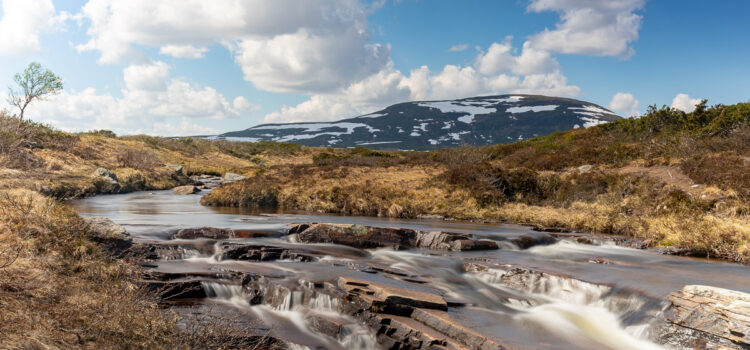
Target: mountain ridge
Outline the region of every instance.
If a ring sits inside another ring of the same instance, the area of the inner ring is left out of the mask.
[[[465,145],[483,145],[509,142],[547,135],[553,132],[577,128],[585,128],[622,118],[611,111],[593,103],[567,98],[519,94],[504,95],[482,96],[451,100],[417,101],[398,103],[372,113],[331,122],[309,122],[261,124],[244,130],[225,133],[210,138],[237,141],[267,141],[290,142],[308,146],[343,148],[361,146],[378,149],[426,150]]]

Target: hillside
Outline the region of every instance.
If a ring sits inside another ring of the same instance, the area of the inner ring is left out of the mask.
[[[204,205],[252,206],[269,205],[287,210],[303,210],[345,214],[411,218],[425,216],[487,221],[501,221],[580,231],[622,235],[642,240],[646,246],[655,247],[666,253],[724,258],[742,262],[750,261],[750,148],[750,104],[743,103],[731,106],[699,106],[692,114],[666,108],[651,108],[646,116],[636,119],[623,119],[586,129],[576,129],[514,143],[481,147],[466,147],[425,152],[385,152],[359,148],[327,151],[314,156],[313,164],[266,168],[247,180],[219,188],[203,197]]]
[[[572,99],[534,95],[501,95],[468,98],[456,100],[400,103],[370,114],[328,123],[263,124],[241,131],[226,133],[213,138],[240,141],[261,141],[291,142],[308,146],[345,148],[363,146],[375,149],[426,150],[465,145],[485,145],[510,142],[548,135],[553,132],[579,128],[585,128],[619,119],[614,113],[597,105]]]

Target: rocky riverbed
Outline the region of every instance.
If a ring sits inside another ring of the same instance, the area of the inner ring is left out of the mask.
[[[141,258],[149,273],[143,283],[161,294],[163,305],[185,314],[198,314],[236,324],[248,324],[246,337],[269,336],[263,346],[303,349],[657,349],[665,348],[750,349],[750,269],[742,265],[673,256],[619,246],[595,236],[536,231],[520,226],[448,222],[437,220],[402,220],[282,213],[247,212],[236,209],[200,207],[198,194],[181,195],[166,191],[94,197],[73,202],[74,207],[91,222],[101,241],[122,255]]]

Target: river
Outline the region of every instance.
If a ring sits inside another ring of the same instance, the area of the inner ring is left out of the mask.
[[[126,228],[136,241],[153,244],[185,244],[186,252],[177,259],[157,261],[150,265],[155,271],[193,275],[217,271],[237,271],[261,275],[301,288],[345,277],[442,295],[449,303],[448,314],[461,324],[485,337],[519,348],[572,349],[660,349],[653,333],[653,319],[665,306],[664,297],[686,285],[697,284],[750,292],[750,270],[746,266],[718,261],[662,255],[655,252],[621,247],[611,244],[589,245],[563,239],[551,245],[539,245],[521,251],[507,241],[522,235],[540,235],[525,226],[469,223],[440,220],[412,220],[254,211],[234,208],[215,208],[200,206],[200,195],[179,196],[166,191],[100,196],[72,201],[71,205],[84,217],[106,217]],[[351,316],[342,313],[339,301],[321,293],[303,302],[302,292],[288,294],[283,302],[273,305],[250,305],[240,285],[207,280],[203,285],[209,298],[198,303],[220,305],[223,311],[259,320],[276,336],[301,349],[380,349],[375,332]],[[472,233],[475,237],[497,241],[502,249],[489,251],[439,252],[425,250],[359,249],[331,244],[297,244],[292,236],[281,235],[290,223],[309,222],[355,224],[369,226],[408,228],[418,230]],[[223,228],[279,232],[277,236],[228,240],[234,243],[248,243],[277,247],[313,248],[320,259],[306,262],[285,260],[256,262],[220,259],[221,242],[198,242],[170,239],[176,230],[205,226]],[[551,274],[521,290],[509,288],[499,280],[510,268],[517,266]],[[318,333],[310,327],[308,316],[312,312],[342,319],[348,326],[335,337]],[[388,266],[399,271],[400,275],[377,273],[353,266]],[[464,265],[472,261],[503,267],[467,272]]]

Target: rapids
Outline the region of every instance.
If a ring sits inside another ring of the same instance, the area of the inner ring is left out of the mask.
[[[466,223],[440,220],[402,220],[383,218],[319,215],[202,207],[198,195],[182,196],[161,192],[101,196],[73,201],[72,206],[84,217],[99,216],[108,218],[125,227],[136,241],[154,244],[178,244],[182,247],[175,259],[155,261],[150,267],[162,273],[197,275],[226,271],[250,273],[279,281],[291,287],[291,292],[279,294],[280,302],[275,305],[250,305],[251,298],[235,280],[207,280],[200,283],[208,298],[197,303],[212,303],[259,320],[271,334],[289,343],[291,349],[379,349],[376,335],[370,327],[343,313],[341,302],[315,287],[345,277],[442,295],[449,303],[448,313],[463,325],[487,337],[518,348],[573,349],[662,349],[654,340],[652,323],[666,306],[665,295],[691,283],[750,292],[750,268],[718,261],[661,255],[650,251],[620,247],[610,244],[586,245],[567,240],[522,250],[507,242],[521,235],[537,235],[530,228],[512,225]],[[497,240],[501,249],[492,251],[440,252],[421,250],[396,251],[389,249],[362,250],[333,244],[304,244],[281,234],[288,224],[304,222],[340,223],[470,233],[479,238]],[[284,260],[257,262],[222,259],[222,241],[170,240],[171,234],[179,229],[203,226],[274,232],[279,234],[261,238],[231,239],[226,241],[305,250],[318,257],[317,261]],[[521,288],[511,288],[500,280],[515,266],[553,274],[531,279]],[[317,333],[310,324],[313,314],[345,324],[337,337]],[[466,272],[465,265],[472,262],[491,263],[503,267]],[[391,268],[393,273],[373,273],[362,266]],[[607,264],[594,263],[606,258]]]

